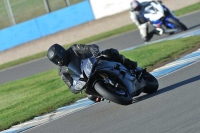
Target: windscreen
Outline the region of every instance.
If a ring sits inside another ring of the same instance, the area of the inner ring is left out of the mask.
[[[83,61],[79,58],[76,59],[71,61],[68,66],[69,72],[69,73],[73,78],[73,76],[78,77],[80,77],[81,73],[82,75],[81,68],[81,61]]]

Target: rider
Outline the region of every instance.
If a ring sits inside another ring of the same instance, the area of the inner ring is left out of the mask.
[[[160,0],[133,0],[130,4],[131,8],[130,13],[130,17],[132,20],[137,26],[140,32],[141,38],[145,41],[143,42],[147,42],[153,37],[154,33],[154,30],[150,32],[148,32],[148,21],[144,18],[144,14],[143,13],[144,9],[150,1],[151,2],[158,2],[162,3],[161,2]]]
[[[61,78],[73,93],[76,93],[74,94],[81,92],[81,89],[78,82],[73,82],[73,78],[69,75],[68,70],[68,65],[71,61],[76,59],[77,58],[85,59],[93,56],[96,57],[100,55],[102,55],[106,56],[107,60],[113,61],[121,63],[126,67],[131,70],[135,70],[137,66],[137,62],[132,61],[124,57],[123,55],[119,54],[118,50],[112,48],[108,49],[105,50],[101,52],[99,51],[99,47],[95,44],[90,45],[80,44],[75,44],[66,50],[60,45],[58,44],[53,44],[48,50],[47,55],[48,59],[55,64],[59,66],[58,71],[58,73]]]

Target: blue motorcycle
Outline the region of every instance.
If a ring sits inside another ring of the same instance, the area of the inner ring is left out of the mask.
[[[172,34],[177,32],[186,31],[187,29],[187,27],[181,22],[180,21],[167,7],[159,3],[153,2],[148,2],[150,3],[146,3],[146,5],[144,9],[143,10],[143,14],[145,19],[151,23],[155,29],[156,33],[160,35],[162,35],[164,33],[168,34]]]

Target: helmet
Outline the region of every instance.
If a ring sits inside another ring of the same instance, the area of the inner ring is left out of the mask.
[[[52,62],[57,65],[61,66],[64,65],[64,56],[65,50],[62,46],[58,44],[55,44],[53,45],[48,49],[47,56],[51,62]]]
[[[131,11],[135,11],[140,9],[140,5],[138,1],[133,0],[130,4],[131,8]]]

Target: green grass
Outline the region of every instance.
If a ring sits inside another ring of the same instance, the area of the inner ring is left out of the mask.
[[[40,0],[17,0],[19,1],[14,0],[10,0],[10,2],[12,9],[16,24],[23,22],[27,20],[29,20],[36,17],[43,15],[47,13],[44,5],[44,2]],[[23,11],[23,15],[22,13]]]
[[[0,130],[3,130],[10,127],[12,125],[17,124],[30,119],[32,118],[54,110],[61,106],[75,102],[78,99],[85,97],[85,94],[74,95],[67,89],[66,88],[65,84],[60,79],[57,74],[57,70],[51,70],[28,78],[4,84],[0,86],[0,99],[1,103],[0,104]]]
[[[73,43],[74,44],[79,43],[85,43],[85,44],[100,40],[106,38],[119,34],[123,33],[137,29],[137,28],[134,24],[130,24],[120,28],[97,35],[81,40],[78,41]],[[0,70],[14,66],[20,64],[36,59],[47,56],[46,55],[46,51],[39,53],[38,54],[26,57],[13,61],[5,63],[0,65]],[[200,1],[199,3],[183,8],[179,10],[175,11],[175,15],[179,16],[182,15],[195,11],[199,10],[200,8]],[[65,47],[66,48],[67,48],[73,44],[66,44]]]
[[[14,17],[17,24],[34,18],[42,15],[47,14],[46,8],[45,8],[43,0],[9,0],[10,2]],[[7,13],[6,6],[5,8],[4,0],[0,0],[0,18],[1,16],[0,23],[0,29],[8,27],[12,25],[9,19],[9,17]],[[51,12],[60,9],[64,8],[67,6],[65,0],[48,0]],[[84,0],[70,0],[70,4],[72,5],[80,2]]]
[[[188,6],[184,8],[178,10],[174,12],[176,16],[179,16],[189,13],[200,10],[200,2],[199,1],[198,3]]]
[[[170,59],[176,59],[178,55],[187,51],[198,45],[199,49],[200,43],[200,35],[192,37],[177,39],[178,40],[173,40],[161,42],[156,43],[151,46],[152,45],[148,45],[144,47],[146,48],[140,47],[131,51],[122,52],[123,55],[130,58],[131,60],[135,60],[138,61],[138,65],[142,67],[149,68],[153,67],[156,65],[154,64],[160,63],[166,61]]]
[[[0,0],[0,18],[1,16],[0,23],[0,29],[7,27],[9,27],[11,25],[8,15],[6,11],[6,7],[4,5],[4,0]]]
[[[86,97],[85,93],[75,95],[69,91],[63,81],[59,77],[56,69],[54,69],[49,71],[26,78],[11,82],[3,84],[0,87],[0,130],[5,130],[13,125],[18,124],[31,119],[37,116],[53,111],[59,107],[72,103],[81,98]],[[184,52],[197,46],[200,48],[200,36],[191,37],[157,43],[151,45],[147,45],[130,51],[122,52],[122,54],[129,58],[138,62],[139,66],[151,68],[155,65],[168,60],[172,58],[176,58],[176,57]]]

